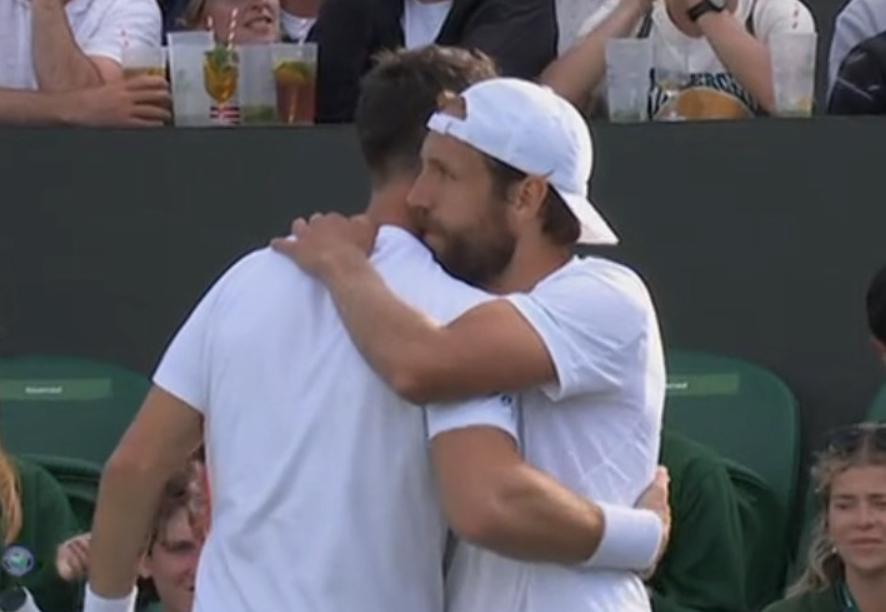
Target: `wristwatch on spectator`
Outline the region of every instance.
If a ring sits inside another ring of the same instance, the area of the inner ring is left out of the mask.
[[[709,12],[722,12],[726,7],[726,0],[702,0],[687,10],[687,15],[692,22],[696,22],[701,16]]]

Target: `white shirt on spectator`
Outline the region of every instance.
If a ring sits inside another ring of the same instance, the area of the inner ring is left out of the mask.
[[[266,249],[242,258],[211,289],[173,340],[155,374],[154,383],[203,413],[212,504],[212,526],[199,563],[194,612],[262,612],[292,610],[383,612],[443,612],[443,560],[446,531],[430,467],[426,440],[441,431],[474,425],[496,426],[516,438],[516,421],[512,398],[500,394],[457,405],[421,409],[400,399],[369,367],[350,340],[327,290],[281,255]],[[446,275],[420,241],[400,228],[382,227],[371,260],[392,290],[413,306],[445,322],[487,298],[485,294]]]
[[[291,41],[299,43],[304,43],[312,28],[316,21],[316,17],[300,17],[281,10],[281,26],[286,35]]]
[[[85,55],[110,59],[121,63],[124,44],[136,46],[159,46],[161,42],[162,20],[159,6],[155,0],[71,0],[64,7],[74,39]],[[37,81],[34,71],[31,47],[32,41],[31,0],[1,0],[0,5],[0,87],[16,89],[37,89]]]
[[[652,15],[652,25],[649,35],[655,46],[664,43],[662,48],[667,49],[672,58],[684,53],[686,69],[691,76],[691,83],[681,94],[728,97],[737,108],[736,113],[759,114],[758,104],[735,78],[726,69],[705,37],[690,37],[678,29],[669,16],[665,2],[660,1],[653,4]],[[816,32],[815,23],[809,10],[800,0],[738,0],[733,16],[743,27],[750,21],[753,25],[754,37],[766,45],[774,35],[790,31],[805,32]],[[606,6],[586,20],[580,29],[580,37],[592,31],[617,7],[619,0],[606,0]],[[655,87],[650,95],[650,118],[662,110],[665,98]],[[630,36],[637,36],[642,26],[642,19]],[[605,82],[598,91],[605,92]]]
[[[828,61],[828,85],[827,94],[829,98],[841,64],[852,49],[865,40],[886,31],[886,0],[851,0],[837,16]]]
[[[403,6],[402,26],[404,34],[405,48],[411,49],[430,44],[436,40],[447,18],[452,6],[452,0],[424,2],[420,0],[405,0]]]
[[[559,382],[519,395],[520,434],[527,462],[546,472],[586,499],[632,507],[652,478],[657,464],[665,387],[664,360],[656,314],[644,283],[625,266],[602,259],[576,258],[540,282],[531,292],[507,297],[541,336],[554,362]],[[630,612],[650,610],[649,597],[640,578],[633,572],[604,571],[511,560],[462,542],[456,550],[447,580],[447,612]]]
[[[556,0],[555,5],[558,28],[558,54],[561,54],[573,45],[578,35],[579,28],[591,16],[606,5],[606,0]]]

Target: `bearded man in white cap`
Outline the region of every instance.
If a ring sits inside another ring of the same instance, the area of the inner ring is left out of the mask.
[[[422,169],[408,196],[412,227],[450,274],[497,295],[444,325],[431,320],[390,291],[368,260],[376,232],[371,218],[319,215],[292,223],[296,240],[277,240],[272,244],[327,286],[350,335],[368,362],[399,394],[415,402],[446,402],[493,393],[515,391],[520,450],[528,463],[548,473],[586,499],[630,507],[653,478],[657,462],[665,385],[664,360],[656,314],[644,282],[627,267],[599,257],[575,257],[571,253],[575,244],[614,244],[618,238],[587,197],[593,157],[592,135],[577,110],[550,89],[516,79],[500,78],[477,83],[460,94],[441,96],[439,111],[430,118],[422,152]],[[640,577],[633,571],[592,570],[580,565],[520,562],[463,542],[458,546],[448,575],[447,608],[448,612],[564,612],[649,610],[650,604]],[[650,537],[637,530],[635,542],[626,537],[607,539],[597,553],[634,556]],[[454,444],[434,447],[435,458],[462,453],[479,466],[483,453]],[[442,491],[464,485],[442,481]],[[457,491],[443,497],[457,500]]]

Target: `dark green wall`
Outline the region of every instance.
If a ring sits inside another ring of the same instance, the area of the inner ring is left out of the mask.
[[[760,121],[747,123],[596,127],[598,161],[592,193],[624,238],[614,255],[635,265],[648,279],[659,307],[666,341],[683,347],[709,349],[756,360],[781,374],[800,396],[808,431],[814,433],[862,414],[882,376],[867,343],[862,298],[869,276],[886,257],[886,210],[879,185],[886,168],[881,152],[886,138],[886,123],[873,120],[824,119],[812,121]],[[0,341],[5,352],[46,351],[71,353],[115,361],[149,372],[173,330],[210,281],[238,255],[287,230],[290,217],[318,209],[361,210],[367,185],[351,131],[343,127],[298,130],[118,131],[0,130]]]

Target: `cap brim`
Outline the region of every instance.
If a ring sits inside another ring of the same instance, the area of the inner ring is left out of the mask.
[[[617,245],[620,239],[590,201],[586,197],[576,194],[562,192],[558,190],[558,192],[571,211],[579,221],[581,227],[581,231],[577,244],[598,245]]]

